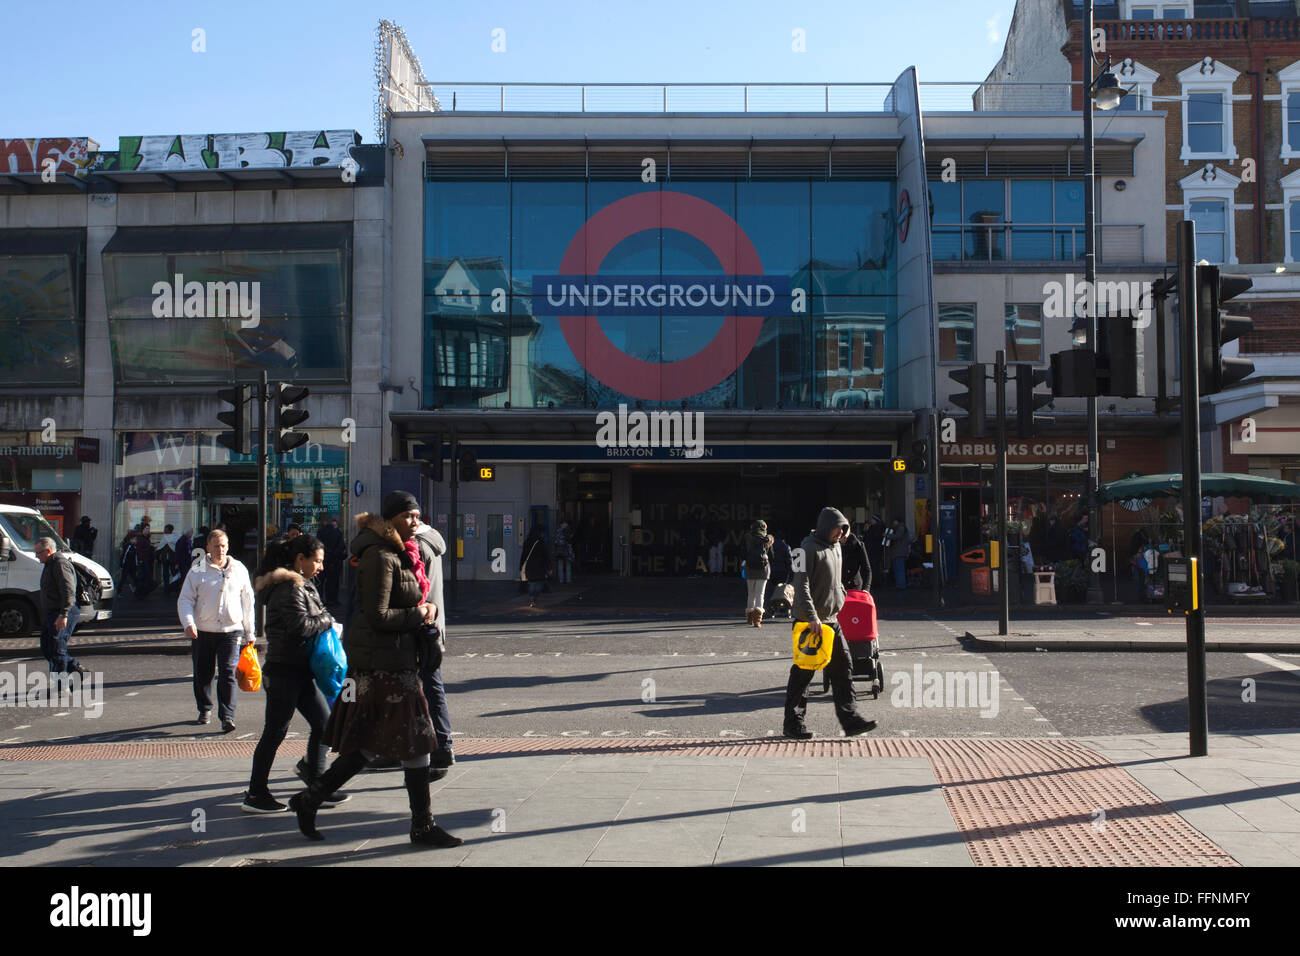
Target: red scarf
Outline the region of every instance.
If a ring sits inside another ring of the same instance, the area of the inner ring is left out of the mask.
[[[431,586],[417,543],[413,537],[404,541],[404,548],[413,561],[413,571],[422,590],[422,601],[427,601]]]

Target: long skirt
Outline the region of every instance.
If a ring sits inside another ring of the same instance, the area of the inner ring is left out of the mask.
[[[418,671],[367,671],[363,670],[348,673],[356,681],[355,700],[347,699],[350,688],[346,685],[334,707],[325,732],[332,749],[342,754],[363,750],[378,756],[400,760],[416,759],[437,749],[432,721]]]

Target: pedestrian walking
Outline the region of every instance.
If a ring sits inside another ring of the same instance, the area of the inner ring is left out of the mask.
[[[557,582],[561,584],[567,584],[572,582],[572,566],[574,557],[573,540],[573,532],[567,518],[562,518],[554,540],[554,556],[556,567]]]
[[[849,531],[841,543],[842,559],[842,582],[846,590],[857,590],[870,592],[873,576],[872,569],[863,538]]]
[[[881,516],[873,514],[863,537],[866,551],[871,568],[873,577],[877,579],[885,577],[886,573],[883,560],[884,554],[884,545],[883,540],[887,530]]]
[[[771,573],[769,579],[766,598],[766,604],[770,604],[774,595],[789,582],[792,571],[792,557],[791,550],[785,539],[785,533],[781,530],[775,530],[772,535],[773,541],[770,552]]]
[[[323,597],[327,605],[338,606],[339,594],[343,566],[348,556],[347,543],[334,515],[327,515],[324,519],[318,536],[325,550],[324,585]]]
[[[160,577],[164,592],[168,593],[176,552],[176,546],[181,536],[175,532],[173,524],[166,524],[155,556],[155,577]]]
[[[135,547],[135,532],[131,531],[126,534],[120,545],[119,572],[119,579],[117,585],[118,591],[129,591],[134,597],[138,560]]]
[[[350,677],[355,683],[355,698],[342,694],[331,715],[326,734],[339,755],[327,771],[289,801],[302,832],[310,839],[323,839],[314,823],[327,794],[333,793],[378,755],[402,762],[411,814],[410,841],[422,846],[453,847],[463,842],[437,826],[432,814],[428,763],[437,742],[420,678],[420,668],[432,660],[430,626],[436,623],[439,609],[425,600],[427,576],[414,535],[420,523],[420,509],[413,495],[396,490],[384,498],[380,517],[365,513],[356,516],[359,530],[350,547],[357,559],[359,611],[344,634]]]
[[[805,556],[804,570],[792,573],[795,596],[793,614],[795,622],[806,622],[819,633],[823,623],[833,630],[831,657],[825,669],[829,672],[836,716],[846,736],[854,736],[874,730],[876,722],[862,718],[856,710],[851,683],[851,658],[846,639],[836,618],[845,601],[840,540],[849,532],[849,523],[838,510],[827,506],[819,515],[816,527],[800,544]],[[783,728],[784,737],[807,739],[814,735],[806,728],[807,688],[815,672],[792,665],[787,684]]]
[[[893,572],[895,589],[901,591],[906,589],[906,568],[910,545],[914,538],[901,517],[895,517],[884,539],[886,562]]]
[[[153,579],[153,570],[155,554],[147,515],[138,527],[133,541],[136,558],[136,568],[134,592],[137,599],[144,599],[157,587]]]
[[[167,571],[169,577],[165,591],[169,594],[174,593],[178,594],[185,576],[194,560],[194,541],[192,528],[186,528],[182,534],[177,538],[171,567]]]
[[[247,569],[242,563],[228,554],[229,544],[225,531],[213,530],[207,534],[207,549],[203,558],[195,561],[181,589],[177,604],[179,618],[192,642],[193,684],[198,713],[196,724],[209,724],[212,707],[211,684],[216,676],[218,699],[218,714],[224,734],[235,730],[236,693],[237,685],[236,670],[241,644],[255,642],[254,593]]]
[[[72,550],[88,558],[93,559],[94,544],[99,530],[93,527],[91,517],[83,515],[77,527],[73,533],[70,543]]]
[[[59,552],[53,538],[43,537],[35,541],[35,555],[43,566],[40,581],[42,616],[41,650],[48,663],[51,677],[64,679],[70,671],[83,675],[87,672],[68,652],[68,642],[80,618],[80,609],[76,600],[77,584],[76,572],[70,558]]]
[[[435,528],[421,522],[414,533],[429,586],[424,598],[436,608],[437,640],[430,649],[431,659],[422,663],[421,678],[433,725],[436,747],[430,757],[429,777],[431,781],[443,779],[455,763],[451,732],[451,724],[446,692],[441,667],[446,648],[446,627],[443,586],[442,557],[448,549],[445,540]]]
[[[538,596],[541,594],[550,566],[550,557],[540,523],[534,525],[521,548],[521,582],[527,582],[529,594],[529,607],[534,607]]]
[[[742,546],[744,553],[744,571],[747,588],[747,603],[746,620],[750,626],[761,628],[766,587],[771,574],[771,563],[769,551],[774,539],[767,532],[766,522],[760,519],[753,522],[750,528],[742,537]]]
[[[335,624],[313,583],[324,565],[324,546],[315,538],[304,534],[289,543],[270,545],[257,573],[254,588],[265,609],[266,658],[262,665],[262,686],[266,696],[265,725],[253,756],[250,783],[241,808],[247,813],[271,813],[286,810],[286,805],[276,800],[269,790],[269,774],[279,745],[284,741],[295,710],[307,720],[310,729],[306,756],[295,765],[295,773],[309,784],[324,772],[329,748],[324,738],[330,707],[314,679],[310,661],[317,637]],[[323,805],[334,805],[348,799],[348,794],[332,793],[323,800]]]

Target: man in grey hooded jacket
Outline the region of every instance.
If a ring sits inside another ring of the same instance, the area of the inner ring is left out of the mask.
[[[839,542],[849,532],[849,522],[837,509],[826,507],[819,514],[816,528],[801,542],[802,560],[795,555],[793,618],[795,622],[808,622],[819,632],[823,623],[830,626],[834,633],[831,657],[826,669],[830,679],[836,714],[846,736],[855,736],[874,729],[877,723],[862,718],[855,708],[851,680],[851,659],[846,640],[836,618],[845,601],[845,590],[842,583],[842,558]],[[792,665],[787,686],[783,732],[786,737],[807,739],[813,736],[804,723],[807,706],[806,690],[815,672]]]
[[[433,722],[437,748],[431,755],[430,780],[437,780],[446,776],[454,762],[449,711],[441,669],[441,657],[446,648],[446,616],[443,591],[442,556],[447,550],[446,542],[437,529],[422,523],[414,534],[431,587],[427,600],[436,606],[436,624],[439,630],[438,659],[432,668],[426,666],[421,672],[423,686]]]

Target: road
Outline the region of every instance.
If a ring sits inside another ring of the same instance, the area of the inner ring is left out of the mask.
[[[454,629],[445,666],[456,734],[468,737],[764,737],[779,734],[790,650],[788,627],[774,621],[758,631],[726,618],[668,621],[632,616],[600,621],[560,621],[540,616],[534,621],[462,625]],[[988,624],[922,616],[881,625],[886,688],[878,701],[865,694],[858,704],[864,715],[879,721],[878,735],[897,737],[996,737],[1094,736],[1186,731],[1185,657],[1170,652],[973,652],[963,648],[959,635]],[[175,655],[96,655],[88,647],[81,662],[103,676],[103,712],[91,719],[81,709],[18,705],[9,696],[0,707],[0,744],[26,744],[75,739],[87,742],[221,738],[218,724],[195,727],[189,658]],[[1209,655],[1211,731],[1262,731],[1300,728],[1300,655],[1217,653]],[[234,739],[256,739],[262,727],[261,701],[242,693]],[[829,695],[811,694],[808,724],[819,735],[838,735]],[[6,655],[0,647],[0,673],[43,671],[42,660]],[[290,734],[304,737],[307,725],[296,716]]]

